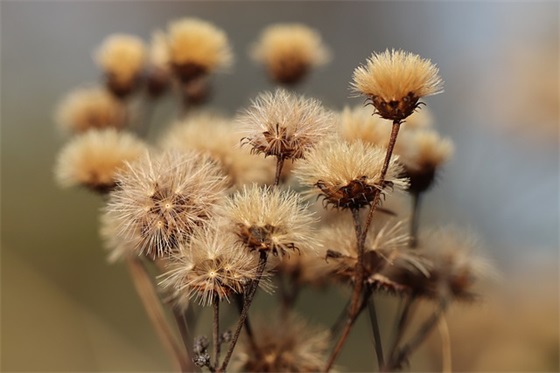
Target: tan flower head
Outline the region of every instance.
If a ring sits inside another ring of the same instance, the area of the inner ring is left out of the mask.
[[[349,142],[360,140],[366,143],[382,147],[386,147],[389,141],[391,126],[387,126],[387,121],[377,116],[373,116],[369,110],[360,105],[351,108],[345,107],[339,115],[339,132],[342,138]]]
[[[418,55],[400,50],[386,50],[385,52],[372,54],[365,66],[360,66],[356,68],[353,74],[352,88],[358,93],[368,97],[379,115],[384,118],[395,121],[401,121],[410,115],[419,105],[418,100],[423,97],[443,92],[443,82],[439,75],[439,69],[428,60],[422,58]]]
[[[57,109],[56,116],[56,121],[63,130],[75,133],[80,133],[88,130],[94,128],[98,129],[111,127],[116,128],[121,128],[126,124],[125,119],[125,106],[105,90],[97,87],[77,89],[69,93],[60,103]]]
[[[195,298],[203,305],[210,305],[215,297],[221,300],[228,300],[232,294],[242,294],[246,285],[256,278],[258,262],[255,257],[245,250],[233,235],[225,233],[215,223],[193,230],[190,241],[179,246],[179,250],[170,257],[169,271],[162,275],[163,280],[159,284],[168,289],[178,305],[187,304],[189,299]]]
[[[254,60],[263,63],[272,79],[284,84],[290,84],[299,82],[309,71],[313,67],[324,64],[329,60],[330,56],[328,49],[324,45],[318,32],[303,24],[276,24],[268,27],[263,31],[258,41],[253,47],[251,51],[251,55]]]
[[[140,157],[147,149],[145,143],[133,135],[125,132],[119,132],[111,128],[100,130],[92,130],[73,138],[61,151],[58,156],[55,168],[55,176],[61,186],[66,187],[81,185],[102,193],[108,192],[116,186],[115,174],[124,167],[125,163],[133,161]]]
[[[240,147],[239,141],[240,137],[230,120],[220,115],[208,112],[199,112],[188,116],[188,118],[173,125],[161,140],[162,147],[166,149],[189,150],[195,150],[208,155],[217,161],[228,176],[233,185],[239,186],[255,182],[260,184],[271,183],[274,177],[274,163],[267,159],[254,157],[249,150]]]
[[[305,151],[314,147],[323,139],[333,134],[335,130],[334,115],[322,107],[321,103],[314,99],[309,99],[303,96],[295,96],[279,88],[274,94],[267,92],[260,94],[252,103],[251,107],[238,117],[244,136],[243,143],[251,146],[253,152],[285,159],[297,159],[303,157]]]
[[[410,292],[411,290],[408,279],[411,275],[415,278],[428,276],[428,262],[414,251],[407,248],[409,239],[406,222],[401,220],[391,219],[380,225],[370,228],[365,244],[364,259],[365,281],[376,288],[393,292]],[[326,252],[326,257],[333,273],[346,282],[354,282],[358,260],[356,236],[353,225],[348,219],[340,221],[335,225],[323,228],[321,235]]]
[[[255,336],[258,351],[253,350],[251,344],[245,342],[240,345],[241,351],[237,354],[235,364],[241,372],[318,372],[323,370],[327,358],[331,335],[328,330],[318,327],[311,326],[306,320],[294,315],[290,315],[289,319],[280,321],[281,317],[275,317],[276,322],[271,323],[270,319],[262,320],[257,319]]]
[[[348,143],[338,139],[326,142],[319,147],[307,153],[304,160],[299,161],[294,172],[298,178],[303,184],[313,188],[311,192],[323,197],[326,205],[331,205],[337,208],[349,208],[354,209],[363,207],[371,203],[377,190],[381,190],[385,193],[389,188],[405,188],[408,184],[407,180],[402,177],[403,170],[398,161],[398,156],[392,156],[384,183],[380,184],[381,173],[385,157],[385,149],[365,144],[359,141]]]
[[[430,276],[422,281],[416,281],[416,292],[420,295],[438,299],[446,299],[471,300],[475,298],[477,293],[475,287],[481,280],[492,278],[496,273],[488,261],[477,254],[479,244],[477,238],[471,233],[452,227],[444,227],[425,232],[420,236],[420,251],[431,263]]]
[[[154,258],[168,255],[187,240],[192,230],[208,221],[214,214],[214,205],[223,198],[227,182],[217,165],[208,158],[193,151],[188,153],[168,152],[158,155],[147,154],[135,162],[128,164],[125,170],[117,176],[117,188],[111,193],[105,212],[118,228],[116,230],[119,238],[124,242],[131,253],[138,255],[147,255]]]
[[[106,38],[98,49],[95,54],[95,60],[104,73],[107,79],[107,87],[118,97],[124,97],[131,93],[137,85],[137,80],[142,72],[146,57],[145,45],[141,39],[135,36],[123,34],[113,34]]]
[[[270,252],[275,255],[285,255],[289,251],[305,251],[314,248],[313,227],[315,220],[306,207],[302,205],[298,194],[291,191],[283,191],[277,188],[261,187],[254,185],[250,187],[245,187],[228,199],[224,208],[224,213],[231,226],[232,230],[250,251],[257,250]]]
[[[155,30],[152,34],[149,50],[148,61],[148,66],[146,74],[146,83],[148,93],[153,97],[158,97],[164,93],[169,87],[171,79],[171,69],[169,53],[169,49],[165,33],[159,30]]]
[[[233,56],[225,32],[208,22],[194,18],[186,18],[169,23],[168,32],[169,54],[170,60],[178,76],[184,81],[189,81],[200,76],[213,72],[217,70],[229,67],[233,61]]]

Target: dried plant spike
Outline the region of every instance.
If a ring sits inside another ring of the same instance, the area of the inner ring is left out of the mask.
[[[194,230],[189,241],[181,245],[178,251],[170,257],[169,271],[162,275],[161,285],[170,291],[174,299],[180,304],[185,304],[190,299],[196,299],[201,305],[210,306],[213,300],[216,296],[220,301],[229,301],[231,296],[235,294],[242,294],[246,286],[256,278],[258,262],[255,257],[245,250],[232,234],[224,234],[223,230],[215,222]],[[261,285],[266,283],[262,280]]]
[[[407,176],[410,178],[410,183],[409,190],[414,193],[420,193],[429,189],[433,184],[435,180],[437,171],[452,157],[454,150],[453,142],[447,138],[442,138],[435,130],[420,130],[416,131],[403,133],[402,139],[403,143],[401,154],[401,161],[405,168]]]
[[[157,155],[146,154],[135,162],[128,164],[125,170],[117,175],[117,187],[111,194],[105,210],[108,220],[117,225],[115,231],[119,238],[132,254],[148,256],[152,258],[167,256],[177,249],[178,245],[187,241],[190,234],[196,227],[204,224],[215,214],[214,207],[223,197],[228,182],[216,164],[207,157],[193,151],[187,153],[167,152]]]
[[[373,53],[364,66],[359,66],[354,70],[352,86],[353,90],[369,99],[379,115],[386,119],[399,122],[411,115],[418,106],[420,98],[443,92],[443,82],[439,75],[439,69],[429,60],[412,53],[394,49],[379,53]]]
[[[108,89],[116,96],[121,98],[125,97],[132,93],[136,87],[146,61],[146,48],[143,41],[136,36],[124,34],[113,34],[106,38],[97,50],[95,54],[95,60],[104,73]]]
[[[104,89],[97,87],[75,89],[64,97],[58,106],[55,116],[58,124],[64,131],[74,133],[80,133],[90,129],[115,128],[120,129],[126,125],[126,111],[123,104]]]
[[[169,55],[171,63],[177,75],[182,81],[187,82],[191,80],[218,70],[227,68],[231,66],[233,62],[233,56],[226,33],[209,22],[194,18],[185,18],[170,23],[168,29],[168,35]]]
[[[380,183],[385,156],[385,150],[379,147],[366,144],[360,141],[348,143],[338,139],[326,142],[319,147],[307,153],[304,160],[299,161],[296,166],[295,173],[297,177],[303,184],[312,188],[311,193],[323,198],[325,205],[331,205],[337,208],[348,209],[358,209],[371,204],[378,189],[383,193],[393,188],[402,189],[407,188],[408,180],[402,177],[403,171],[396,156],[391,159],[383,184]]]
[[[249,187],[244,187],[227,200],[223,210],[232,230],[249,251],[262,251],[269,252],[276,256],[313,249],[317,241],[313,238],[315,218],[301,202],[298,194],[292,191],[284,191],[277,188],[253,186]]]
[[[182,151],[196,150],[211,157],[219,163],[233,185],[237,186],[248,185],[254,183],[263,184],[272,182],[274,175],[273,164],[269,159],[257,158],[252,155],[248,149],[242,148],[239,143],[239,136],[230,119],[213,112],[202,111],[188,116],[185,120],[176,122],[164,135],[160,142],[163,149],[174,149]]]
[[[132,134],[109,128],[100,130],[92,130],[73,138],[59,153],[55,168],[55,176],[60,185],[64,187],[69,187],[81,185],[100,193],[106,193],[113,189],[116,184],[115,175],[124,167],[126,162],[131,162],[137,159],[147,151],[147,147],[145,143]]]
[[[241,345],[241,350],[235,361],[236,370],[244,372],[317,372],[322,371],[327,355],[331,336],[329,331],[317,326],[312,325],[301,317],[291,314],[286,321],[278,317],[275,318],[276,322],[271,323],[269,319],[265,320],[258,320],[256,324],[259,332],[256,336],[257,351],[254,350],[251,344],[245,341]]]
[[[333,114],[324,108],[318,100],[294,95],[283,89],[277,89],[275,93],[265,92],[261,94],[253,101],[251,106],[242,113],[237,119],[243,134],[242,144],[250,146],[253,152],[257,154],[261,153],[266,156],[273,156],[283,159],[296,159],[303,158],[305,152],[314,147],[323,139],[334,134],[335,128],[335,118]]]
[[[262,33],[258,41],[253,47],[251,51],[251,56],[255,61],[263,64],[272,79],[282,84],[292,84],[300,82],[308,73],[314,67],[319,66],[328,62],[330,58],[330,53],[326,46],[322,42],[320,34],[315,30],[303,24],[275,24],[267,27]]]

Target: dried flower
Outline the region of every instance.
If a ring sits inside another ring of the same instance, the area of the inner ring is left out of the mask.
[[[168,255],[187,240],[193,229],[205,223],[214,213],[214,206],[223,197],[227,181],[216,164],[207,157],[193,151],[188,153],[168,152],[155,156],[148,154],[133,163],[127,165],[126,170],[117,175],[117,188],[111,193],[105,212],[118,228],[114,229],[119,239],[125,242],[128,250],[137,255],[147,255],[154,258]]]
[[[314,99],[309,99],[303,96],[295,96],[279,88],[274,94],[267,92],[261,94],[252,102],[252,106],[243,113],[238,119],[244,134],[243,143],[251,146],[254,153],[262,153],[266,156],[273,156],[284,159],[297,159],[303,157],[305,151],[314,147],[323,139],[334,133],[334,115],[323,108],[320,102]]]
[[[389,140],[391,128],[387,125],[387,121],[377,116],[372,116],[370,111],[365,108],[361,105],[351,108],[345,107],[339,115],[339,132],[341,137],[345,140],[349,142],[360,140],[366,143],[382,147],[386,147]]]
[[[169,49],[165,33],[157,29],[152,35],[149,49],[148,62],[149,62],[146,74],[146,82],[147,90],[151,97],[155,98],[161,96],[169,87],[171,80],[171,70],[169,53]]]
[[[108,89],[118,97],[124,97],[130,94],[134,90],[145,63],[146,53],[144,44],[142,40],[135,36],[123,34],[113,34],[106,38],[95,54],[95,60],[106,76]]]
[[[257,351],[253,349],[250,343],[241,343],[241,351],[237,356],[236,364],[241,372],[315,372],[322,371],[326,360],[331,336],[329,331],[319,327],[311,327],[308,322],[297,316],[291,314],[288,319],[280,321],[278,317],[275,322],[271,323],[270,319],[260,320],[256,323],[259,332],[255,334]]]
[[[181,80],[187,82],[193,79],[212,72],[216,70],[229,67],[233,61],[233,57],[226,34],[221,30],[209,22],[194,18],[185,18],[171,23],[168,28],[169,57],[175,71]]]
[[[352,88],[358,93],[368,97],[379,115],[384,118],[395,121],[401,121],[413,113],[419,104],[418,100],[423,97],[443,92],[443,82],[439,75],[439,70],[430,60],[424,59],[415,54],[398,50],[386,50],[385,52],[372,54],[366,65],[357,67],[353,74]]]
[[[168,289],[179,304],[186,304],[190,299],[195,298],[203,305],[210,305],[216,296],[219,300],[228,300],[232,294],[242,294],[246,285],[256,278],[258,263],[255,257],[246,251],[233,235],[225,233],[214,223],[194,230],[189,241],[181,245],[178,251],[171,256],[169,265],[170,270],[161,276],[163,280],[159,284]]]
[[[276,24],[266,28],[262,33],[259,40],[253,47],[251,53],[252,58],[256,61],[264,64],[271,78],[283,84],[291,84],[299,82],[309,71],[312,67],[324,64],[329,60],[330,54],[328,50],[322,42],[320,34],[316,31],[303,24]]]
[[[228,199],[224,208],[224,213],[231,226],[232,230],[250,251],[256,250],[270,252],[274,255],[286,255],[288,250],[305,251],[314,247],[315,241],[313,237],[313,225],[315,220],[310,212],[302,205],[298,194],[291,191],[282,191],[277,188],[261,187],[254,185],[250,187],[244,187]]]
[[[373,287],[393,292],[411,292],[411,287],[407,280],[411,275],[415,278],[428,276],[428,262],[419,255],[416,251],[408,249],[409,236],[406,231],[406,224],[403,220],[390,219],[378,227],[370,227],[364,248],[364,266],[365,274],[364,279]],[[322,229],[321,235],[326,252],[326,256],[332,271],[343,281],[355,281],[356,269],[358,262],[357,243],[353,224],[348,220],[342,220],[335,225]]]
[[[233,184],[239,186],[255,182],[261,184],[270,183],[275,175],[270,160],[252,156],[248,150],[240,147],[239,142],[239,137],[230,120],[217,114],[206,112],[191,114],[187,119],[174,124],[161,140],[162,147],[169,149],[186,150],[193,149],[210,156],[218,162]]]
[[[102,193],[108,192],[116,186],[115,174],[124,167],[125,163],[133,161],[140,157],[147,149],[145,143],[133,135],[125,132],[119,132],[111,128],[100,130],[91,130],[74,138],[60,151],[55,168],[55,176],[60,185],[66,187],[82,185]]]
[[[125,107],[109,93],[105,90],[97,87],[77,89],[71,92],[62,100],[57,109],[56,115],[56,119],[60,127],[67,131],[75,133],[80,133],[93,128],[122,128],[126,123],[126,114]]]
[[[392,157],[383,185],[380,184],[381,174],[385,157],[385,149],[365,144],[359,140],[350,144],[338,139],[325,143],[321,146],[306,154],[305,159],[300,161],[296,166],[295,172],[297,177],[303,184],[313,188],[311,192],[323,197],[326,205],[330,204],[337,208],[344,208],[357,209],[370,204],[374,198],[377,189],[385,193],[390,188],[405,188],[409,182],[401,176],[403,171],[396,156]]]
[[[435,179],[437,170],[452,156],[454,148],[451,140],[446,138],[441,138],[437,132],[433,130],[420,130],[416,131],[404,131],[402,138],[402,144],[400,152],[400,159],[406,170],[406,174],[410,179],[410,185],[409,190],[414,193],[418,193],[426,191],[433,183]]]

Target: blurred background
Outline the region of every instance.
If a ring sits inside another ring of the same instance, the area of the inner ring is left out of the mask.
[[[399,47],[435,61],[445,82],[445,93],[427,99],[439,132],[454,139],[456,152],[437,186],[427,196],[421,224],[450,223],[471,228],[481,236],[485,253],[501,273],[501,281],[486,292],[482,303],[452,306],[449,316],[454,371],[559,371],[559,269],[559,2],[165,2],[1,2],[1,256],[1,370],[10,371],[166,371],[172,367],[151,328],[123,266],[108,264],[98,236],[98,212],[104,201],[83,189],[63,190],[55,185],[52,171],[55,158],[66,139],[56,130],[52,115],[58,102],[68,91],[100,78],[91,53],[108,34],[119,32],[135,34],[147,41],[155,28],[165,29],[169,21],[190,15],[211,21],[228,32],[237,60],[231,72],[214,77],[215,95],[210,105],[233,115],[260,91],[274,87],[246,52],[263,28],[273,22],[302,22],[319,30],[334,56],[330,64],[314,72],[297,91],[320,99],[334,110],[362,102],[348,96],[352,71],[373,52]],[[372,367],[374,359],[366,324],[355,329],[339,361],[341,369],[350,371]],[[311,294],[303,298],[299,307],[318,322],[331,323],[341,310],[341,294]],[[412,358],[411,370],[441,370],[437,335]],[[258,301],[266,308],[265,294]]]

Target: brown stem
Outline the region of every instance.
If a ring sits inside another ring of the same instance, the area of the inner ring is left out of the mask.
[[[253,351],[258,351],[258,347],[255,341],[253,330],[248,315],[245,319],[244,325],[252,352]],[[240,294],[236,296],[236,302],[240,317],[243,311],[244,303],[244,298],[245,298],[243,294]]]
[[[140,258],[133,257],[126,260],[128,268],[136,290],[153,325],[160,339],[164,346],[179,366],[181,372],[188,372],[193,370],[186,351],[178,347],[174,337],[170,326],[167,321],[157,293],[155,289],[152,281]]]
[[[182,341],[185,348],[188,356],[192,356],[192,352],[191,343],[193,339],[188,327],[189,324],[186,319],[185,314],[181,312],[177,309],[171,305],[173,315],[175,319],[177,326],[179,330]],[[190,358],[189,361],[190,364]]]
[[[384,361],[382,344],[380,330],[377,315],[375,303],[373,296],[370,296],[368,304],[369,314],[373,333],[374,337],[375,349],[377,358],[378,366],[381,369],[384,365]]]
[[[356,236],[358,258],[355,270],[355,281],[350,306],[348,310],[348,318],[341,335],[330,356],[325,369],[325,373],[329,371],[340,353],[354,323],[362,309],[360,302],[360,300],[362,293],[364,278],[364,266],[363,262],[364,252],[364,247],[360,239],[362,234],[361,227],[361,222],[359,209],[351,209]]]
[[[381,171],[379,183],[380,187],[383,188],[384,187],[385,179],[390,163],[391,158],[397,138],[400,127],[401,122],[398,120],[393,121],[392,130],[382,170]],[[364,245],[368,231],[372,221],[374,213],[378,207],[382,193],[382,189],[376,189],[373,201],[371,205],[361,237],[360,241],[360,245]]]
[[[418,331],[408,343],[398,351],[385,368],[384,371],[391,371],[400,367],[403,363],[407,361],[410,355],[418,348],[431,332],[439,323],[440,319],[444,314],[447,308],[447,302],[443,300],[437,310],[423,323]]]
[[[280,182],[281,174],[285,159],[284,157],[280,156],[277,157],[276,171],[275,175],[274,186],[278,186]]]
[[[235,330],[232,340],[229,345],[229,347],[223,362],[220,368],[215,370],[218,372],[225,372],[230,360],[239,337],[242,328],[248,316],[250,306],[252,302],[256,292],[257,288],[265,268],[268,256],[266,251],[260,251],[260,257],[255,280],[253,280],[249,288],[248,294],[244,298],[243,310],[242,311]]]
[[[447,322],[445,315],[443,315],[440,319],[438,326],[439,331],[442,342],[442,373],[451,373],[452,371],[451,346],[451,342],[450,339],[449,330]]]
[[[418,192],[414,192],[412,196],[412,201],[413,205],[411,221],[410,226],[410,241],[409,246],[412,248],[416,248],[418,245],[418,234],[419,224],[420,210],[421,194]]]
[[[213,301],[213,341],[214,349],[213,347],[214,357],[214,367],[219,367],[220,348],[221,344],[220,340],[219,317],[219,297],[215,294]]]
[[[403,336],[410,317],[411,312],[415,303],[416,297],[414,294],[410,294],[407,298],[404,305],[402,309],[397,312],[398,317],[395,330],[394,335],[389,352],[388,357],[389,361],[393,359],[397,348]]]

